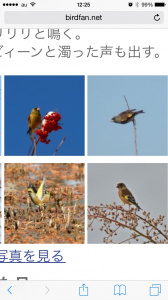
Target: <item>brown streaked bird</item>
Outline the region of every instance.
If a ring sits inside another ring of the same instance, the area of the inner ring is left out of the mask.
[[[133,109],[131,110],[127,110],[122,112],[118,115],[113,117],[111,120],[111,122],[122,124],[126,124],[132,121],[134,121],[135,116],[141,113],[146,113],[142,110],[138,111],[135,110],[137,109]]]
[[[27,122],[28,120],[28,127],[29,125],[28,129],[27,134],[30,134],[30,138],[31,140],[35,129],[38,128],[41,123],[42,120],[41,119],[40,108],[36,107],[38,108],[33,108],[29,116],[28,117]]]
[[[132,194],[128,189],[124,183],[118,183],[116,187],[118,188],[118,194],[121,200],[124,204],[128,204],[129,206],[131,205],[135,205],[138,209],[138,210],[142,209],[140,207],[135,200],[134,196]]]

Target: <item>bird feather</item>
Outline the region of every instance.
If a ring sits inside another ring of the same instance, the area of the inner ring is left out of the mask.
[[[40,186],[37,191],[36,196],[38,196],[38,197],[42,202],[43,196],[44,198],[45,190],[46,178],[44,177],[42,182]]]

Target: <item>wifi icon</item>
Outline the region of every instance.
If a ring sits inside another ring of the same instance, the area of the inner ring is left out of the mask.
[[[34,2],[29,3],[32,5],[30,6],[33,6],[37,3]]]

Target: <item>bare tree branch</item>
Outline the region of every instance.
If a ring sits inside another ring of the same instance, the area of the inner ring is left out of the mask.
[[[55,150],[53,154],[54,157],[64,142],[66,138],[65,136],[64,136],[61,142],[57,148]]]
[[[138,156],[138,152],[137,143],[137,135],[136,126],[136,122],[134,118],[133,122],[134,132],[134,137],[135,151],[135,155]]]
[[[137,141],[137,135],[136,126],[136,122],[134,118],[133,120],[134,133],[134,137],[135,151],[135,155],[138,156],[138,152]],[[125,100],[128,110],[130,110],[130,108],[127,100],[125,96],[123,96]]]
[[[130,108],[127,100],[125,96],[123,96],[125,100],[128,110],[130,110]]]
[[[95,220],[99,221],[101,224],[100,230],[105,232],[107,235],[103,240],[107,243],[114,243],[111,237],[114,239],[117,234],[117,231],[126,228],[130,231],[132,232],[130,237],[128,237],[122,241],[119,241],[119,245],[120,244],[133,240],[138,241],[139,236],[144,238],[144,243],[149,243],[158,244],[156,243],[164,244],[168,244],[168,230],[166,226],[167,225],[163,225],[164,216],[160,216],[156,219],[150,217],[150,213],[143,212],[143,216],[140,215],[137,208],[132,208],[129,210],[124,209],[123,206],[114,204],[112,205],[105,205],[101,204],[100,206],[89,206],[88,210],[89,228],[93,229],[93,224]]]
[[[34,152],[36,156],[36,148],[39,141],[39,139],[37,139],[37,142],[35,139],[35,137],[33,141],[34,141],[34,145],[31,155],[32,157],[34,154]]]

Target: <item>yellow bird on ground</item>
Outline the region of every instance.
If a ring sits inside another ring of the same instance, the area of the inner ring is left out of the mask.
[[[31,140],[35,129],[38,128],[42,120],[41,119],[40,108],[33,108],[29,116],[28,117],[27,122],[28,120],[28,127],[29,125],[28,129],[27,134],[30,134],[30,138]]]
[[[37,191],[35,187],[33,184],[29,184],[28,189],[28,193],[30,197],[32,202],[36,205],[39,206],[44,206],[47,202],[48,204],[48,202],[50,198],[50,192],[46,190],[45,189],[46,180],[44,177],[43,180],[39,188],[38,189]]]

